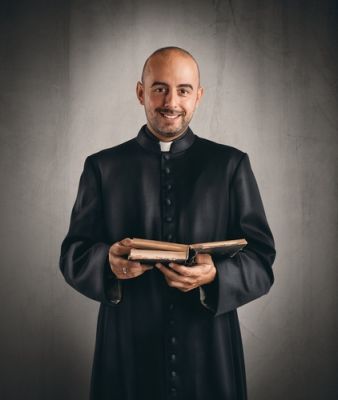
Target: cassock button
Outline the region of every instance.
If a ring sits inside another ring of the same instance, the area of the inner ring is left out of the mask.
[[[167,237],[168,242],[169,241],[172,240],[173,237],[172,234],[168,234]]]
[[[175,321],[174,320],[170,320],[169,323],[172,327],[175,323]]]
[[[172,185],[171,184],[167,184],[166,187],[168,191],[172,189]]]
[[[171,371],[171,376],[174,378],[177,376],[176,371]]]
[[[166,222],[172,222],[173,221],[173,217],[167,216],[166,218]]]
[[[172,353],[170,357],[171,361],[174,362],[176,361],[176,354],[174,353]]]
[[[169,310],[172,311],[173,311],[174,307],[174,304],[171,303],[169,306]]]
[[[177,342],[177,341],[176,337],[172,336],[174,337],[171,337],[171,342],[172,344],[176,344]]]
[[[169,160],[170,156],[169,154],[164,154],[163,156],[165,160]]]
[[[166,174],[170,174],[171,171],[169,167],[167,167],[166,166],[165,171]]]
[[[172,202],[170,198],[166,198],[166,203],[169,207],[172,203]]]

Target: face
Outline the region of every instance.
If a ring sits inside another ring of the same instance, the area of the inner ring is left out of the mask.
[[[203,93],[203,89],[199,85],[198,69],[194,61],[190,57],[174,51],[166,53],[155,55],[149,61],[145,71],[143,83],[138,82],[137,87],[137,95],[140,102],[145,108],[148,129],[161,140],[166,141],[172,140],[180,136],[187,128]]]

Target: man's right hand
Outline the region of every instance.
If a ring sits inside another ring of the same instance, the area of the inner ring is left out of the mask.
[[[153,266],[148,265],[133,261],[129,261],[126,257],[129,253],[131,248],[131,243],[129,237],[115,243],[110,247],[109,252],[109,261],[111,269],[115,276],[119,279],[129,279],[137,277],[141,275],[145,272],[153,268]]]

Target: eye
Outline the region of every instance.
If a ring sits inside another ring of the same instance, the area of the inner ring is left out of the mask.
[[[156,87],[155,89],[154,87],[154,92],[157,93],[166,93],[167,89],[164,87]]]
[[[182,88],[180,89],[179,90],[179,95],[184,96],[184,97],[190,94],[189,90]]]

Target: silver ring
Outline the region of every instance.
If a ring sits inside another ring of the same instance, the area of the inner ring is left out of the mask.
[[[126,275],[128,271],[126,267],[122,267],[122,271],[124,275],[125,274]]]

